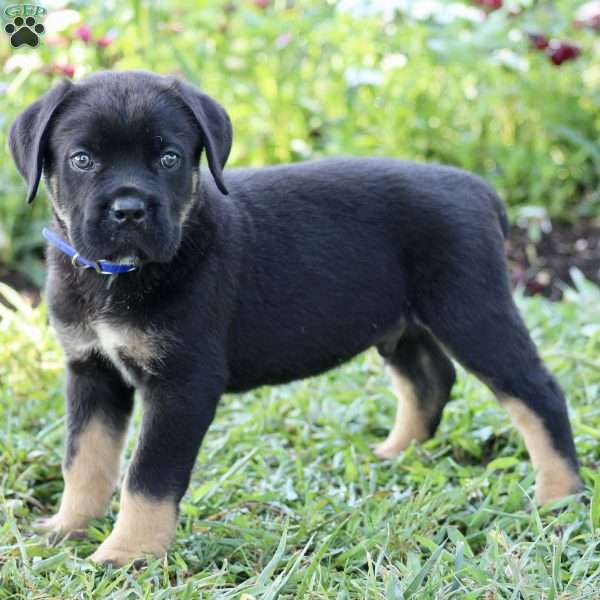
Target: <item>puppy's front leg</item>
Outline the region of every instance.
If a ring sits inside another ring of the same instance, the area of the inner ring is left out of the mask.
[[[91,557],[93,561],[118,565],[123,565],[147,555],[164,556],[175,532],[179,502],[188,486],[192,470],[202,439],[214,416],[216,406],[223,389],[222,382],[203,380],[188,374],[180,378],[173,377],[170,381],[154,381],[143,390],[144,412],[140,437],[137,447],[122,488],[120,511],[113,531]]]
[[[49,532],[56,536],[83,532],[92,518],[103,516],[119,476],[120,458],[133,405],[133,389],[125,384],[120,374],[102,358],[93,353],[84,359],[67,361],[67,388],[66,392],[67,420],[66,454],[63,463],[63,473],[65,487],[58,513],[51,518],[38,521],[33,525],[40,530]]]

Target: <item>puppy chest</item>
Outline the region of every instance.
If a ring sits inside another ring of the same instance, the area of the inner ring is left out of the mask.
[[[56,329],[67,357],[73,360],[84,360],[94,352],[104,355],[116,366],[127,381],[132,384],[141,373],[156,374],[159,367],[165,357],[165,345],[160,334],[153,330],[143,330],[124,325],[101,321],[97,321],[90,324],[66,325],[59,323],[53,323]]]
[[[136,371],[142,371],[149,374],[156,374],[158,368],[164,357],[164,352],[159,333],[152,331],[148,331],[106,322],[98,322],[92,325],[98,340],[99,350],[110,359],[128,381],[135,379]]]

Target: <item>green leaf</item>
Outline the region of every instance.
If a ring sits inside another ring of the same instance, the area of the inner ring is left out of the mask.
[[[431,555],[417,574],[411,581],[406,588],[404,592],[405,599],[409,598],[416,593],[426,577],[432,573],[434,566],[444,549],[444,544],[441,544]]]
[[[520,461],[515,457],[511,456],[512,457],[500,457],[495,459],[488,463],[486,470],[489,472],[507,470],[517,465]]]
[[[594,485],[590,508],[590,516],[592,527],[595,530],[600,528],[600,475],[597,475],[594,480]]]

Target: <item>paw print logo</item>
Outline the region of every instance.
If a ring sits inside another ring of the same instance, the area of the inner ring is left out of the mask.
[[[40,23],[36,23],[36,19],[32,16],[28,16],[25,20],[20,15],[14,18],[12,23],[8,23],[5,27],[5,31],[10,37],[11,45],[16,48],[24,44],[35,47],[39,44],[39,36],[45,32],[44,26]]]

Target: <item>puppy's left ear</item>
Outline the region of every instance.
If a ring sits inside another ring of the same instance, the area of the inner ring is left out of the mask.
[[[56,110],[72,87],[71,81],[63,80],[17,116],[10,129],[9,136],[9,147],[18,170],[28,185],[27,202],[31,204],[37,192],[42,172],[44,156],[46,150],[49,124]]]
[[[174,87],[183,101],[191,111],[200,129],[206,151],[209,168],[217,186],[223,194],[228,194],[223,178],[223,169],[230,153],[232,142],[232,128],[230,119],[223,107],[210,97],[184,81],[176,79]]]

